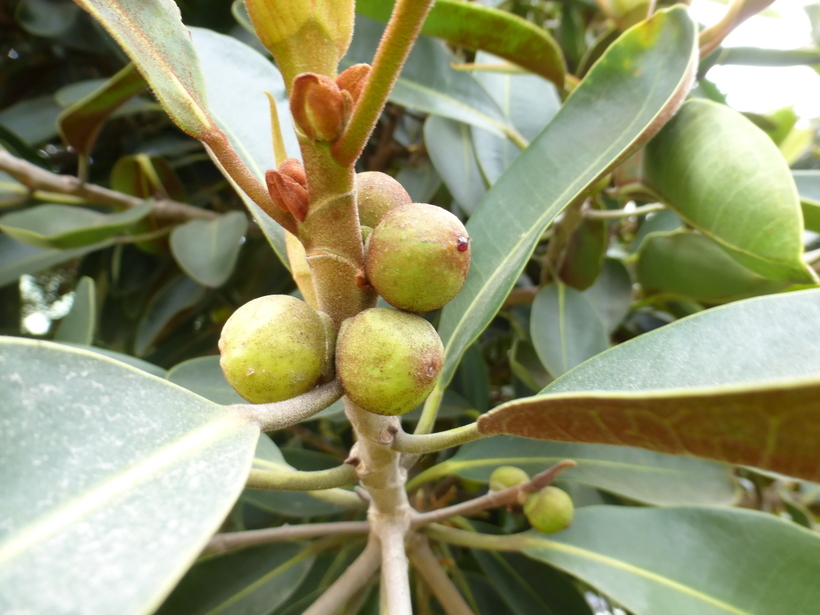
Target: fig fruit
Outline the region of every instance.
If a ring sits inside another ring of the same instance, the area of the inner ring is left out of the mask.
[[[387,174],[379,172],[365,172],[356,174],[356,184],[357,204],[360,222],[361,226],[375,227],[383,216],[389,211],[398,206],[411,203],[412,199],[399,182]]]
[[[440,338],[430,323],[416,315],[388,308],[371,308],[344,322],[339,333],[336,356],[337,374],[348,397],[362,408],[376,414],[399,415],[407,413],[424,401],[436,384],[443,364],[444,351]]]
[[[235,311],[224,325],[218,345],[221,353],[220,364],[227,380],[240,395],[251,403],[268,403],[292,398],[313,389],[320,378],[327,361],[327,347],[325,327],[319,313],[299,299],[284,295],[271,295],[252,300]]]
[[[365,270],[368,281],[388,303],[398,308],[415,312],[427,312],[442,307],[459,292],[467,275],[470,259],[469,237],[463,224],[452,213],[433,205],[413,203],[397,207],[385,214],[370,236],[365,261]]]
[[[542,533],[549,534],[555,533],[567,528],[572,522],[574,510],[573,502],[566,492],[554,486],[548,486],[530,495],[524,505],[524,513],[533,527]]]
[[[521,484],[529,481],[531,477],[523,470],[514,466],[498,466],[492,473],[489,480],[489,489],[492,491],[501,491]]]

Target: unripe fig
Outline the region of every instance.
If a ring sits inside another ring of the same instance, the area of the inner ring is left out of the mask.
[[[530,480],[529,475],[523,470],[514,466],[498,466],[492,473],[489,480],[489,489],[492,491],[500,491],[512,487],[517,486]]]
[[[325,329],[320,315],[303,301],[286,295],[272,295],[254,299],[237,309],[224,325],[219,342],[221,357],[220,364],[227,380],[242,397],[253,403],[268,403],[292,398],[313,389],[320,378],[327,361],[327,347]]]
[[[554,486],[548,486],[530,495],[524,505],[524,512],[530,523],[534,528],[545,534],[555,533],[567,528],[572,522],[574,510],[573,502],[566,492]]]
[[[388,303],[398,308],[416,312],[427,312],[442,307],[459,292],[467,275],[470,259],[469,237],[463,224],[451,213],[434,205],[412,203],[395,208],[385,214],[370,236],[365,262],[365,270],[369,282]]]
[[[373,413],[385,415],[399,415],[407,413],[424,401],[436,384],[443,364],[444,353],[441,341],[432,325],[422,318],[413,314],[387,308],[371,308],[344,322],[339,333],[336,357],[337,374],[348,397],[359,406]]]
[[[387,212],[401,205],[410,204],[412,199],[400,183],[389,175],[379,172],[365,172],[356,174],[356,184],[357,202],[360,224],[373,228]]]

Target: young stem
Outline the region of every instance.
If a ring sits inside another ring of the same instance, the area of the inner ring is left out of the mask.
[[[317,471],[273,471],[253,469],[251,470],[246,484],[247,488],[286,491],[308,491],[321,490],[345,486],[357,481],[357,475],[355,470],[351,465],[343,464],[334,468]]]
[[[298,236],[305,248],[306,259],[310,269],[319,309],[331,317],[338,328],[342,321],[369,307],[375,306],[376,297],[373,292],[360,289],[356,283],[356,272],[363,267],[364,255],[354,191],[355,172],[352,166],[341,166],[332,159],[328,144],[310,141],[301,135],[300,141],[308,184],[309,201],[307,218],[299,225]]]
[[[430,524],[423,529],[422,533],[431,538],[451,544],[472,548],[488,550],[519,552],[527,545],[528,537],[524,534],[502,535],[491,535],[457,529],[437,524]]]
[[[392,444],[393,450],[408,454],[426,454],[446,449],[479,439],[486,435],[478,433],[477,424],[473,423],[468,425],[433,434],[413,435],[400,430],[395,434]]]
[[[264,404],[233,404],[228,408],[257,424],[262,431],[275,431],[298,423],[309,418],[328,407],[343,395],[341,384],[338,380],[334,380],[297,397],[283,401]]]
[[[418,536],[413,539],[408,554],[412,564],[417,573],[422,577],[441,605],[447,615],[475,615],[450,579],[430,547],[428,539]]]
[[[369,523],[363,522],[348,522],[322,523],[292,526],[288,525],[272,528],[218,534],[211,539],[201,554],[223,553],[228,551],[257,545],[298,540],[302,540],[340,534],[347,535],[366,535],[369,531]]]
[[[333,155],[339,164],[345,166],[352,165],[359,157],[373,130],[402,67],[420,31],[425,18],[435,0],[398,0],[396,3],[374,58],[370,74],[362,92],[354,108],[344,134],[333,146]]]

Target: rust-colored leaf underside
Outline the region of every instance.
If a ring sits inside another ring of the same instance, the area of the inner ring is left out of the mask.
[[[612,393],[564,394],[526,398],[505,404],[478,418],[478,431],[484,435],[505,434],[545,440],[634,446],[664,453],[702,457],[736,464],[753,466],[813,481],[820,481],[820,380],[780,383],[757,387]]]

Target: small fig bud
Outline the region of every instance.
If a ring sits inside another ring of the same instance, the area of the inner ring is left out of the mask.
[[[529,475],[523,470],[514,466],[498,466],[492,473],[489,480],[489,489],[492,491],[501,491],[511,487],[517,486],[530,480]]]
[[[282,162],[277,170],[267,170],[266,175],[266,183],[271,198],[278,208],[287,213],[291,213],[300,222],[306,218],[309,199],[305,172],[301,162],[293,158],[289,158]]]
[[[359,63],[351,66],[338,75],[336,82],[339,88],[350,93],[354,103],[357,101],[363,89],[369,75],[371,69],[370,65],[363,63]]]
[[[313,73],[302,73],[295,78],[290,98],[291,113],[296,124],[309,139],[324,142],[335,142],[340,135],[344,126],[345,106],[342,92],[333,80],[326,76]]]
[[[389,304],[401,309],[417,312],[424,312],[440,308],[453,298],[460,290],[467,275],[470,259],[469,239],[465,227],[453,214],[433,205],[414,203],[397,207],[385,214],[370,236],[365,262],[366,274],[370,283]]]
[[[524,512],[531,525],[542,533],[549,534],[558,532],[569,527],[573,519],[574,507],[571,498],[565,491],[553,486],[548,486],[530,495],[524,505]]]
[[[385,415],[399,415],[407,413],[424,401],[436,384],[443,364],[443,348],[440,338],[430,323],[416,315],[387,308],[371,308],[344,322],[339,333],[336,358],[337,374],[348,397],[359,406],[373,413]]]
[[[356,174],[356,195],[360,224],[364,226],[375,227],[384,215],[389,211],[401,205],[410,204],[412,199],[400,183],[389,175],[379,172],[364,172]]]
[[[328,348],[323,322],[318,313],[301,300],[285,295],[271,295],[252,300],[235,311],[224,325],[219,342],[221,357],[220,364],[227,380],[241,396],[252,403],[266,403],[288,399],[309,391],[317,384],[325,367]]]

